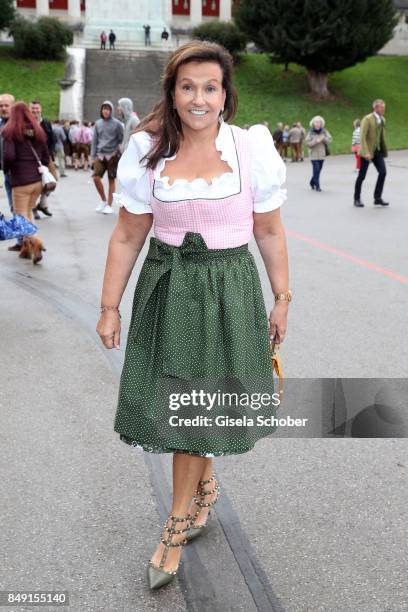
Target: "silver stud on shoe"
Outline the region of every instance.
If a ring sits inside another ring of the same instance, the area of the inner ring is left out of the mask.
[[[215,474],[213,474],[211,478],[207,480],[199,480],[199,487],[195,492],[193,499],[194,502],[198,508],[193,517],[193,522],[186,534],[187,541],[190,541],[204,534],[207,527],[208,517],[211,512],[211,508],[217,503],[220,493],[220,488],[218,483],[215,479]],[[195,522],[200,513],[203,508],[210,508],[206,522],[202,525],[196,525]],[[208,495],[215,493],[218,493],[212,502],[204,502],[203,500],[207,494]],[[215,487],[208,491],[204,491],[202,487],[214,481],[216,482]],[[198,499],[199,496],[203,499]]]
[[[150,560],[147,565],[147,578],[150,589],[158,589],[172,581],[177,574],[180,564],[180,562],[175,570],[165,570],[164,567],[170,547],[178,547],[183,546],[189,541],[185,538],[177,543],[172,543],[172,536],[176,534],[187,533],[193,521],[193,517],[189,514],[185,517],[177,517],[170,514],[163,528],[168,534],[167,540],[162,537],[161,540],[165,547],[158,567]],[[175,527],[178,522],[187,522],[187,528],[176,530]],[[167,526],[168,520],[171,520],[171,527]]]

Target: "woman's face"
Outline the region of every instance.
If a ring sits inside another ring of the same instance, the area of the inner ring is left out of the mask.
[[[316,130],[317,130],[321,129],[322,125],[322,122],[320,120],[316,120],[313,125]]]
[[[219,64],[215,62],[190,62],[178,68],[176,81],[173,95],[174,105],[183,124],[193,130],[200,130],[205,129],[217,123],[220,111],[224,106],[226,93],[222,86],[223,73]]]

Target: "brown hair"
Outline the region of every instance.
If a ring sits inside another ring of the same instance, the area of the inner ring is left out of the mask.
[[[135,132],[146,130],[154,139],[155,143],[151,149],[140,161],[147,161],[146,167],[153,169],[161,158],[172,156],[178,151],[182,132],[181,122],[177,112],[173,107],[173,96],[177,75],[178,68],[182,65],[191,62],[217,62],[221,68],[223,75],[222,86],[226,93],[223,116],[227,121],[235,117],[238,102],[236,90],[232,82],[233,62],[231,55],[224,47],[212,42],[195,40],[180,47],[172,54],[162,77],[162,98],[136,128]]]

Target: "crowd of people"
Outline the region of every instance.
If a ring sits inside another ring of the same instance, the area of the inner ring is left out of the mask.
[[[291,163],[303,162],[305,158],[305,147],[307,146],[312,164],[312,176],[310,180],[310,187],[318,192],[321,192],[320,181],[320,175],[323,165],[325,157],[330,154],[329,143],[332,142],[332,138],[325,126],[325,121],[322,116],[317,115],[310,120],[308,132],[299,120],[290,125],[278,122],[273,133],[273,139],[277,150],[286,163],[290,151]]]
[[[353,121],[351,140],[351,151],[355,157],[355,170],[358,174],[355,185],[354,196],[354,206],[359,207],[365,206],[360,199],[362,185],[365,177],[371,160],[379,173],[374,192],[374,204],[385,206],[390,205],[381,198],[386,175],[386,168],[384,159],[387,155],[387,149],[384,130],[385,122],[385,102],[378,98],[372,105],[373,112],[367,115],[362,120],[358,118]],[[333,140],[332,136],[326,127],[324,117],[317,115],[310,120],[308,132],[298,120],[291,125],[278,122],[272,134],[275,146],[284,161],[290,158],[292,162],[303,162],[305,158],[305,147],[307,147],[308,153],[312,166],[312,175],[309,182],[311,189],[321,193],[320,176],[325,159],[330,153],[330,144]],[[269,128],[268,121],[263,123]],[[249,129],[248,124],[243,127]]]
[[[116,110],[117,118],[114,117],[115,111],[113,103],[107,99],[100,107],[100,118],[96,122],[59,120],[51,121],[43,116],[41,103],[36,99],[27,104],[16,100],[11,93],[0,94],[0,169],[4,174],[4,186],[11,214],[21,215],[30,222],[41,219],[40,212],[47,217],[52,217],[48,202],[51,191],[45,188],[42,174],[45,168],[51,173],[54,181],[67,177],[67,168],[71,168],[75,171],[92,169],[94,183],[100,199],[95,212],[111,215],[117,165],[121,154],[126,147],[131,134],[140,121],[138,115],[133,109],[133,101],[126,97],[119,99]],[[18,253],[20,257],[32,259],[33,263],[40,262],[45,248],[37,232],[36,235],[18,237],[15,243],[7,249]],[[109,191],[106,197],[103,181],[104,173],[108,174]]]
[[[297,121],[290,126],[281,122],[277,122],[273,135],[275,146],[285,162],[290,152],[291,161],[294,162],[304,161],[304,143],[306,135],[306,131],[301,122]]]

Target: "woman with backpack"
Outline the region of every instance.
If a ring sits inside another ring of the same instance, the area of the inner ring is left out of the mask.
[[[43,189],[42,178],[39,168],[39,160],[43,166],[47,167],[50,159],[47,144],[47,136],[25,103],[18,102],[11,107],[10,117],[2,133],[4,139],[3,150],[3,167],[5,174],[8,174],[12,188],[12,196],[14,213],[21,215],[33,223],[32,211]],[[24,236],[20,253],[20,257],[31,258],[34,264],[38,263],[42,258],[42,253],[45,249],[40,239],[35,236]]]

